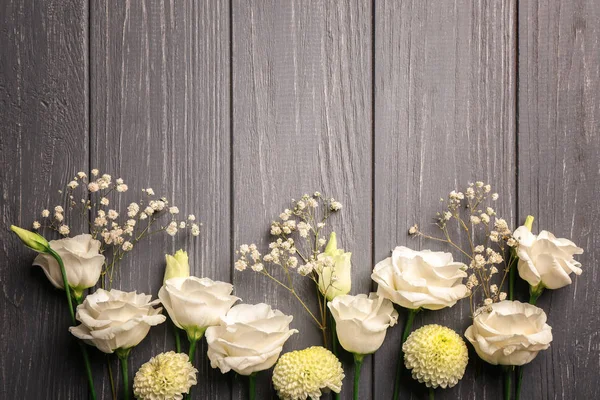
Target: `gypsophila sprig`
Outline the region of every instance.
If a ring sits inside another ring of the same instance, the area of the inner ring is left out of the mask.
[[[90,176],[83,172],[78,172],[58,193],[66,195],[66,203],[57,205],[51,209],[41,210],[40,219],[33,223],[33,229],[40,231],[46,229],[58,232],[62,236],[71,235],[73,226],[78,226],[81,220],[87,221],[89,232],[93,238],[101,242],[100,252],[106,257],[102,273],[102,288],[110,288],[114,279],[116,267],[126,254],[132,251],[140,241],[151,235],[162,232],[172,236],[187,231],[193,236],[198,236],[200,232],[200,225],[196,223],[193,215],[179,217],[179,208],[170,204],[166,197],[157,197],[152,188],[141,189],[142,196],[139,201],[129,203],[125,210],[119,210],[120,196],[130,189],[122,178],[114,179],[110,174],[103,174],[97,169],[92,169]]]
[[[335,273],[331,272],[335,266],[335,258],[324,252],[328,234],[326,231],[328,218],[342,209],[342,204],[333,198],[325,197],[320,192],[316,192],[312,195],[304,194],[300,200],[292,200],[292,205],[281,212],[278,219],[271,222],[269,229],[270,234],[274,237],[265,255],[261,254],[256,244],[242,244],[237,252],[239,257],[234,266],[236,270],[243,271],[248,268],[267,277],[290,292],[302,305],[323,332],[325,344],[326,340],[327,313],[325,296],[332,287],[336,285]],[[310,279],[316,286],[323,296],[318,294],[319,304],[319,309],[317,313],[313,312],[299,295],[295,285],[298,278]],[[327,280],[327,284],[319,283],[319,278],[325,270],[332,277]]]
[[[409,234],[415,236],[446,243],[459,252],[468,259],[468,277],[466,285],[468,289],[467,295],[470,299],[471,314],[487,309],[492,303],[506,300],[507,294],[502,290],[511,267],[515,267],[516,257],[508,250],[517,244],[507,223],[503,218],[498,217],[494,205],[500,196],[493,192],[491,186],[481,181],[469,184],[464,191],[452,190],[447,197],[439,199],[443,209],[436,215],[435,224],[441,232],[442,236],[429,235],[422,232],[417,224],[409,228]],[[468,242],[468,246],[462,246],[457,238],[452,237],[462,231]]]

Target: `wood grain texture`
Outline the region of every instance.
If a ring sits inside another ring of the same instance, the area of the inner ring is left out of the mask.
[[[411,248],[450,249],[434,242],[408,238],[408,228],[416,222],[426,232],[438,234],[430,223],[440,209],[439,197],[446,197],[451,190],[465,187],[469,181],[482,180],[490,183],[502,196],[495,208],[510,223],[515,221],[516,182],[515,131],[516,19],[515,1],[474,3],[466,1],[432,3],[417,1],[376,1],[375,26],[375,190],[374,198],[375,232],[375,262],[388,257],[395,246],[405,245]],[[501,373],[498,369],[482,365],[472,351],[471,362],[463,379],[453,389],[436,391],[436,399],[501,399],[502,387]],[[387,399],[392,397],[395,370],[406,311],[400,313],[401,323],[390,331],[383,346],[375,355],[373,399]],[[422,312],[416,317],[413,329],[432,322],[448,326],[462,334],[470,322],[469,301],[462,301],[450,309]],[[404,379],[400,398],[414,399],[427,397],[424,386],[416,383],[407,375]],[[458,253],[454,257],[464,262]]]
[[[141,197],[141,188],[152,187],[158,196],[165,196],[184,213],[194,213],[204,225],[200,238],[178,235],[173,239],[165,234],[154,236],[134,250],[122,265],[117,287],[156,295],[162,283],[165,264],[163,255],[184,247],[188,250],[193,275],[230,282],[231,249],[230,244],[230,191],[229,92],[230,88],[229,13],[228,2],[125,1],[117,3],[93,1],[91,5],[92,17],[91,88],[92,122],[91,165],[129,181],[130,190],[120,204],[121,208]],[[194,398],[229,398],[229,379],[211,368],[206,357],[206,344],[203,340],[197,350],[198,384],[194,389]],[[150,334],[132,353],[130,367],[132,374],[152,356],[160,352],[174,349],[170,327],[164,324],[151,330]],[[109,398],[109,386],[104,371],[98,371],[103,398]]]
[[[600,5],[597,1],[557,2],[545,1],[520,2],[519,10],[519,216],[522,220],[528,213],[535,216],[534,232],[547,229],[559,237],[572,238],[586,252],[578,258],[582,264],[583,275],[573,278],[573,284],[564,288],[544,293],[537,304],[548,313],[548,322],[553,328],[553,340],[550,350],[541,353],[536,360],[525,368],[523,398],[540,399],[582,399],[599,397],[595,383],[600,365],[600,316],[597,311],[600,307],[598,264],[600,253],[598,249],[600,216],[598,209],[598,193],[600,186]]]
[[[339,232],[340,247],[353,251],[353,293],[367,292],[370,288],[371,240],[372,139],[371,130],[371,42],[371,6],[365,1],[337,1],[333,2],[305,1],[236,1],[233,5],[233,97],[234,244],[254,242],[266,248],[268,241],[268,225],[290,204],[290,200],[317,190],[328,196],[343,199],[344,211],[331,219],[332,227]],[[239,296],[247,303],[265,302],[295,317],[292,326],[302,331],[287,342],[284,350],[289,351],[323,343],[317,326],[287,291],[249,270],[234,273],[233,280]],[[371,398],[371,361],[366,359],[361,386],[361,398]],[[257,398],[265,399],[273,397],[269,374],[260,375]],[[314,286],[299,276],[296,281],[301,283],[303,297],[316,301]],[[342,356],[346,369],[345,388],[351,388],[353,369],[348,354]],[[236,386],[235,398],[247,398],[245,382]],[[346,389],[342,398],[350,398],[352,391]]]
[[[0,316],[2,323],[0,336],[0,399],[29,399],[86,398],[87,386],[76,342],[67,329],[70,323],[64,292],[54,289],[39,268],[30,266],[36,254],[25,247],[9,229],[12,224],[30,228],[43,209],[63,204],[64,197],[57,193],[80,168],[87,169],[88,151],[87,3],[83,1],[50,1],[39,4],[31,1],[5,1],[0,4],[0,149],[0,215],[0,281],[2,292],[0,299]],[[47,231],[48,238],[59,238]],[[61,371],[59,376],[48,371]],[[66,221],[72,221],[67,212]]]

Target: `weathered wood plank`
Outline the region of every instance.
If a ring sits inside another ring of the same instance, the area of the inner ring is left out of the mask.
[[[182,247],[188,250],[194,275],[229,281],[231,263],[229,201],[230,196],[229,85],[229,2],[180,2],[128,1],[118,3],[93,1],[92,6],[91,98],[92,110],[92,165],[129,180],[130,191],[124,197],[129,201],[140,199],[140,188],[153,187],[157,195],[165,195],[183,212],[194,213],[205,228],[197,239],[157,235],[136,249],[123,263],[117,287],[157,295],[164,272],[164,254]],[[196,361],[199,370],[198,383],[194,390],[196,398],[229,398],[229,379],[211,368],[206,356],[206,344],[199,345]],[[133,351],[130,368],[132,377],[141,364],[157,353],[174,348],[170,329],[164,324],[151,330],[149,337]],[[101,381],[103,398],[109,397],[109,385],[105,373]]]
[[[370,286],[371,242],[372,137],[371,132],[371,42],[371,6],[369,2],[237,1],[233,3],[233,94],[234,245],[256,241],[265,247],[268,243],[267,226],[288,205],[291,199],[318,190],[343,202],[345,207],[340,215],[330,220],[339,234],[341,247],[353,251],[353,293],[368,292]],[[233,273],[238,295],[247,303],[266,302],[286,313],[294,315],[293,327],[299,329],[301,333],[290,338],[284,350],[289,351],[323,343],[318,328],[289,293],[250,271]],[[361,398],[371,398],[371,362],[366,359],[361,386]],[[352,375],[351,358],[345,354],[346,377],[342,398],[351,398]],[[258,398],[265,399],[273,397],[268,373],[259,378]],[[244,380],[235,387],[234,398],[246,398],[246,389]],[[302,294],[316,301],[312,286],[305,281],[306,292]]]
[[[57,190],[64,187],[78,170],[87,170],[88,151],[87,30],[88,13],[86,0],[42,2],[4,1],[0,6],[0,115],[2,133],[0,137],[0,211],[1,215],[0,230],[0,279],[2,290],[0,309],[2,328],[0,335],[0,399],[29,399],[86,398],[87,386],[76,342],[67,329],[70,323],[63,292],[53,289],[40,268],[30,266],[36,254],[26,248],[9,229],[11,224],[30,228],[34,220],[40,218],[41,209],[53,207],[62,202]],[[47,238],[59,238],[46,231]]]
[[[574,284],[561,289],[544,293],[537,304],[548,313],[548,322],[553,328],[554,339],[550,350],[540,354],[536,360],[524,370],[525,383],[522,398],[541,399],[581,399],[598,397],[594,383],[600,364],[600,337],[598,331],[600,316],[597,311],[600,307],[598,264],[600,235],[597,228],[600,223],[597,198],[600,184],[600,4],[595,0],[572,2],[529,1],[519,3],[519,216],[522,220],[528,213],[536,216],[535,231],[546,229],[561,237],[571,238],[586,251],[579,259],[583,265],[583,275],[574,279]]]
[[[439,208],[439,197],[446,197],[451,190],[479,179],[490,183],[501,195],[497,209],[508,221],[513,221],[516,201],[515,158],[515,71],[516,65],[515,2],[455,2],[387,1],[375,1],[375,205],[375,262],[385,258],[396,245],[405,245],[412,248],[450,249],[432,242],[409,239],[407,232],[411,224],[418,223],[425,231],[434,232],[430,222]],[[437,391],[436,399],[496,399],[501,397],[502,380],[500,371],[472,360],[462,381],[454,389]],[[375,357],[373,399],[392,398],[395,369],[403,326],[403,322],[390,332],[385,344]],[[462,334],[470,322],[469,304],[466,300],[449,309],[435,312],[423,312],[417,316],[413,329],[432,322],[448,326]],[[414,399],[426,396],[424,386],[405,376],[401,398]]]

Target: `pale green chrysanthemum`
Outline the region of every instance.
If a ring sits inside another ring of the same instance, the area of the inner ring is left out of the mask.
[[[317,399],[321,397],[321,389],[330,389],[339,394],[341,390],[344,373],[341,363],[333,353],[319,345],[299,351],[295,351],[284,354],[279,360],[274,369],[273,376],[273,383],[279,397],[284,400],[304,400],[308,398]]]
[[[412,370],[412,377],[427,386],[435,388],[439,386],[443,388],[455,386],[463,376],[468,362],[468,351],[464,340],[455,332],[449,328],[433,324],[423,327],[413,332],[408,338],[403,346],[405,364],[407,369]]]
[[[135,397],[140,400],[181,400],[184,393],[189,393],[190,388],[197,383],[196,377],[197,371],[189,361],[188,356],[182,353],[176,353],[171,351],[157,355],[141,366],[135,376],[133,385]]]

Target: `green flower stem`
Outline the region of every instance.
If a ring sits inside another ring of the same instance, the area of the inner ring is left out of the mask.
[[[405,327],[400,345],[395,382],[394,389],[394,393],[393,400],[399,400],[400,384],[401,378],[404,362],[403,364],[404,354],[402,348],[404,343],[408,337],[412,329],[413,322],[416,315],[420,309],[410,309],[406,320]]]
[[[72,326],[76,326],[76,321],[75,316],[70,289],[66,272],[62,259],[53,249],[49,248],[48,249],[49,254],[56,260],[60,267],[65,291],[70,315],[71,319]]]
[[[196,348],[197,340],[190,340],[189,353],[189,362],[193,364],[194,363],[195,353]]]
[[[542,282],[536,286],[530,286],[529,290],[530,294],[529,304],[536,305],[537,301],[537,300],[541,295],[543,292],[545,288]]]
[[[129,378],[128,375],[128,357],[130,349],[123,350],[119,349],[117,352],[118,357],[120,361],[121,371],[122,371],[123,387],[124,400],[129,400],[130,398]]]
[[[435,399],[435,395],[434,388],[430,387],[429,390],[429,400],[433,400]]]
[[[255,373],[248,376],[249,380],[249,399],[251,400],[255,400],[256,398],[256,373]]]
[[[177,353],[181,353],[181,342],[179,330],[175,324],[171,321],[171,328],[172,326],[175,341],[176,351]]]
[[[67,302],[71,319],[71,325],[75,327],[76,323],[75,314],[72,302],[72,296],[64,264],[62,258],[52,249],[48,247],[47,251],[57,262],[60,268],[67,299]],[[86,375],[90,392],[90,397],[94,400],[98,397],[96,395],[89,357],[85,345],[79,340],[77,341],[83,357],[86,371]],[[78,294],[75,298],[78,304],[81,304],[82,296]]]
[[[330,311],[328,311],[330,319],[329,323],[330,325],[331,336],[332,346],[332,352],[335,356],[339,358],[338,355],[338,343],[336,327],[335,319],[334,318]],[[341,398],[341,394],[339,393],[333,392],[333,395],[335,400],[339,400]]]
[[[523,374],[523,366],[518,366],[517,368],[516,366],[517,380],[516,389],[515,400],[519,400],[520,398],[520,393],[522,384]]]
[[[508,294],[509,300],[514,300],[514,289],[516,277],[516,266],[513,261],[517,257],[515,253],[511,251],[511,256],[509,262],[509,290]]]
[[[359,385],[360,381],[361,369],[363,363],[364,355],[360,354],[354,354],[354,363],[355,367],[354,372],[354,387],[353,398],[354,400],[358,400],[359,398]]]
[[[504,400],[510,400],[512,396],[511,395],[512,375],[513,371],[513,367],[509,366],[505,366],[504,369]]]

